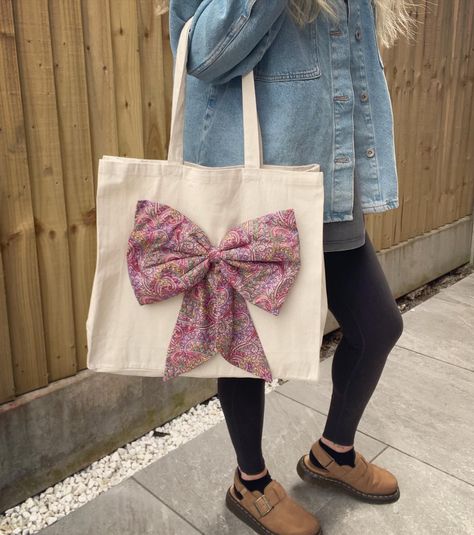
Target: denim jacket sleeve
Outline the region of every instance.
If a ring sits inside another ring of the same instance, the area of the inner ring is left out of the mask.
[[[185,21],[194,16],[189,35],[189,46],[187,70],[189,74],[207,82],[218,84],[224,83],[236,76],[243,75],[252,69],[260,60],[273,41],[282,25],[287,0],[218,0],[171,0],[169,25],[172,52],[175,56],[180,33]]]

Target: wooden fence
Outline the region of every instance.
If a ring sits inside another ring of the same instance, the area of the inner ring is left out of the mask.
[[[172,61],[169,43],[167,14],[159,15],[152,0],[0,0],[0,403],[85,369],[87,352],[85,326],[96,258],[95,196],[98,159],[104,154],[161,159],[165,158],[169,133]],[[474,180],[472,166],[474,116],[472,103],[473,67],[472,59],[474,3],[469,0],[428,3],[422,0],[414,16],[421,21],[416,43],[400,41],[396,47],[382,52],[394,108],[401,208],[366,216],[366,225],[377,249],[389,247],[472,213]]]

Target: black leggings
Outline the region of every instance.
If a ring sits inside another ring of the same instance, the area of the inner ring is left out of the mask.
[[[340,325],[343,335],[333,357],[332,370],[333,388],[329,411],[323,434],[325,438],[342,445],[352,445],[361,416],[378,382],[388,355],[403,331],[403,320],[369,237],[366,231],[364,245],[355,249],[324,253],[328,306]],[[264,470],[265,464],[262,452],[262,438],[265,398],[265,380],[258,378],[243,378],[219,377],[217,381],[218,395],[232,442],[235,450],[239,467],[248,474],[255,474]]]

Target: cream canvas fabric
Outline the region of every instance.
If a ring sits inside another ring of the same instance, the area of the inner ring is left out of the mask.
[[[97,200],[97,263],[86,327],[88,348],[87,367],[95,371],[139,376],[163,376],[167,350],[184,294],[156,303],[140,305],[135,297],[128,274],[126,256],[128,239],[133,227],[137,200],[149,200],[166,204],[178,210],[198,225],[206,233],[213,245],[217,245],[231,227],[270,212],[292,208],[295,213],[299,235],[301,268],[277,317],[247,301],[247,305],[262,344],[274,378],[316,381],[319,375],[319,355],[327,312],[327,302],[324,272],[323,237],[323,175],[318,164],[288,167],[262,164],[261,136],[258,123],[253,70],[242,77],[245,162],[243,166],[207,167],[183,161],[183,135],[187,48],[191,18],[183,28],[176,57],[169,152],[167,160],[162,161],[105,155],[99,162]],[[228,362],[217,352],[212,358],[181,376],[216,378],[220,376],[235,377],[256,377]]]

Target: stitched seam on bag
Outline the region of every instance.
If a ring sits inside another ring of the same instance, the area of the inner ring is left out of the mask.
[[[201,64],[193,69],[188,71],[188,74],[194,75],[198,75],[204,72],[216,62],[239,34],[249,21],[250,17],[250,13],[256,0],[250,0],[250,1],[246,9],[247,13],[241,15],[234,23],[226,35],[214,49],[209,57],[204,60]]]

